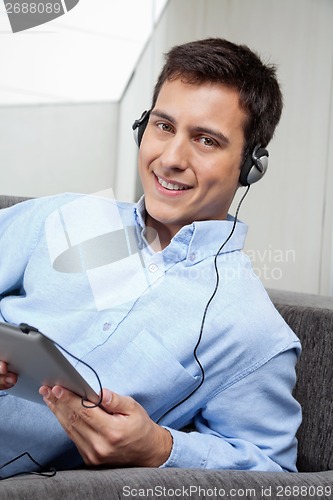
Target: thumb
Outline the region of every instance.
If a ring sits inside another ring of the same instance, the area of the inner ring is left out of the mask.
[[[111,391],[107,388],[103,388],[103,392],[102,405],[108,412],[113,413],[128,414],[133,411],[136,404],[132,398],[127,396],[123,396]]]
[[[108,407],[112,400],[113,394],[109,389],[105,388],[103,388],[102,396],[102,400],[101,402],[104,407]]]

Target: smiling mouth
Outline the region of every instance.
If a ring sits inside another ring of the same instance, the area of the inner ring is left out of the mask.
[[[156,174],[155,174],[159,184],[163,187],[168,190],[178,191],[191,189],[191,187],[190,186],[186,186],[174,183],[167,182]]]

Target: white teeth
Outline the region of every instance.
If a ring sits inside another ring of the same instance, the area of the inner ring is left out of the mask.
[[[176,184],[170,183],[167,182],[158,176],[157,175],[158,182],[165,188],[169,190],[184,190],[189,189],[189,187],[181,186]]]

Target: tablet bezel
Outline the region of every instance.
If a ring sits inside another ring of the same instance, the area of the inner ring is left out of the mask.
[[[33,327],[26,325],[16,326],[8,323],[0,322],[0,360],[8,363],[8,371],[18,374],[18,380],[14,387],[5,390],[10,394],[36,403],[45,404],[42,397],[38,392],[42,384],[51,387],[56,385],[61,386],[79,395],[82,399],[87,401],[87,407],[91,403],[96,404],[100,403],[100,398],[93,389],[50,339]]]

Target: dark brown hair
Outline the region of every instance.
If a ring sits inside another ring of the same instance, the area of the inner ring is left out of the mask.
[[[276,76],[276,69],[274,65],[264,64],[258,56],[245,45],[239,45],[220,38],[208,38],[173,47],[166,55],[166,61],[155,86],[152,105],[154,107],[163,83],[167,80],[180,79],[187,83],[198,85],[209,82],[222,84],[236,89],[239,93],[240,105],[247,114],[248,118],[244,126],[245,147],[244,152],[244,157],[258,144],[264,147],[268,144],[272,137],[281,115],[283,104],[282,94]]]

